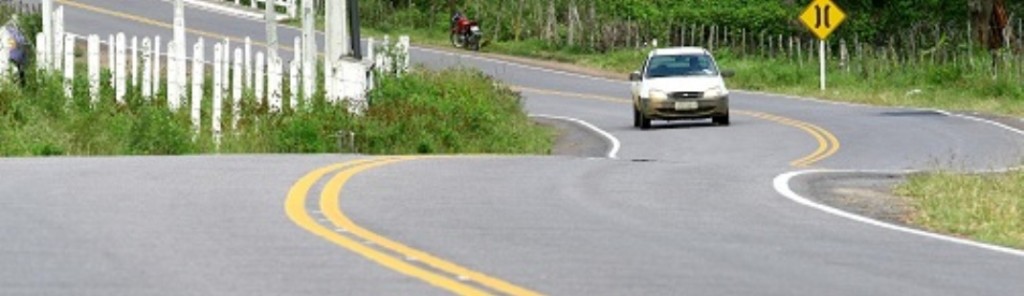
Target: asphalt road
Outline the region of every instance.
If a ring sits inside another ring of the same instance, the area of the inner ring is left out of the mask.
[[[790,201],[773,189],[774,177],[796,169],[794,161],[814,157],[808,168],[863,170],[929,169],[933,168],[988,169],[1017,165],[1024,155],[1022,136],[993,125],[929,111],[845,105],[736,91],[732,95],[734,125],[720,128],[700,122],[673,124],[642,132],[631,127],[627,82],[588,77],[459,54],[415,48],[412,61],[432,67],[473,66],[523,90],[528,112],[579,118],[612,135],[622,145],[615,159],[584,157],[520,157],[486,156],[405,159],[392,163],[350,163],[375,159],[363,156],[232,156],[0,159],[0,295],[423,295],[465,292],[574,295],[1012,295],[1024,294],[1024,257],[900,232],[837,217]],[[69,31],[78,34],[126,33],[170,37],[171,4],[160,1],[86,0],[65,8]],[[262,24],[189,8],[187,21],[193,36],[263,39]],[[298,32],[282,28],[282,40],[290,40]]]

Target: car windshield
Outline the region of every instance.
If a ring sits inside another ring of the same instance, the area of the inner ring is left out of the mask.
[[[712,58],[706,54],[684,54],[682,55],[664,55],[651,57],[648,63],[646,73],[646,78],[655,78],[684,76],[704,76],[719,75],[718,70]]]

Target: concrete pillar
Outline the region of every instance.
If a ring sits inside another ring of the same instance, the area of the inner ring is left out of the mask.
[[[238,121],[241,117],[241,106],[243,90],[242,82],[243,80],[243,67],[242,63],[243,53],[242,49],[239,48],[234,50],[234,57],[232,87],[232,102],[233,110],[232,117],[233,121],[232,129],[237,130]]]
[[[115,99],[118,104],[122,104],[126,103],[124,99],[127,91],[126,84],[126,42],[124,33],[118,33],[116,36],[116,43],[115,47],[116,49],[114,67],[115,91]]]
[[[93,105],[99,102],[101,70],[102,68],[100,61],[101,54],[100,51],[100,38],[96,35],[90,35],[87,40],[87,54],[88,74],[89,86],[90,100]]]
[[[64,64],[63,68],[64,72],[64,83],[65,97],[72,99],[73,97],[74,74],[75,68],[74,49],[75,41],[74,37],[69,34],[65,34],[63,45],[64,43],[63,58]]]
[[[174,99],[180,104],[181,98],[186,96],[185,87],[188,76],[187,70],[188,66],[188,42],[185,38],[185,7],[184,0],[174,0],[174,47],[167,48],[168,51],[174,51],[174,76],[167,74],[167,79],[172,82],[167,84],[176,88],[174,91],[177,95]],[[172,110],[177,111],[177,104]]]
[[[347,1],[327,1],[326,6],[326,30],[325,35],[326,39],[325,50],[325,87],[328,101],[335,102],[343,98],[339,83],[336,83],[342,75],[342,60],[346,57],[350,55],[350,45],[348,25],[347,5]]]
[[[54,31],[52,37],[54,41],[53,51],[51,51],[53,58],[51,61],[51,66],[60,71],[63,66],[63,57],[65,36],[63,12],[63,6],[59,6],[53,13]]]
[[[350,113],[359,115],[364,113],[367,107],[366,99],[367,81],[367,72],[366,65],[361,61],[343,60],[341,63],[342,72],[336,82],[339,88],[340,96],[348,100],[349,111]]]
[[[54,51],[53,43],[54,45],[53,10],[53,0],[42,0],[42,16],[43,20],[42,29],[42,42],[39,42],[37,37],[37,46],[41,53],[43,58],[37,59],[40,68],[47,69],[47,70],[52,69],[52,54]]]
[[[315,29],[316,13],[314,5],[314,1],[306,0],[302,2],[303,26],[302,36],[303,42],[303,59],[301,63],[302,72],[303,94],[303,99],[308,101],[312,97],[316,90],[317,86],[317,68],[318,46],[316,40],[316,33]]]
[[[258,7],[257,2],[259,1],[255,0],[250,0],[250,4],[251,8],[255,8],[254,9]]]
[[[191,110],[191,119],[193,124],[194,132],[198,135],[201,128],[201,109],[204,92],[205,74],[204,76],[205,64],[205,51],[204,42],[201,37],[195,44],[193,49],[192,72],[192,79],[191,100],[190,104]]]
[[[265,5],[265,17],[266,29],[267,57],[274,57],[278,55],[278,41],[277,26],[275,6],[273,0],[266,0]]]
[[[155,36],[154,44],[155,48],[153,53],[154,58],[153,79],[153,91],[154,95],[160,93],[163,84],[161,75],[163,70],[161,63],[163,54],[162,47],[161,36]]]
[[[184,10],[184,0],[175,0],[174,5],[174,9],[173,30],[175,46],[173,49],[175,58],[175,73],[173,85],[178,89],[175,91],[178,95],[179,102],[182,97],[185,97],[187,81],[187,51],[186,26]]]
[[[223,98],[223,77],[222,72],[224,71],[222,62],[223,56],[222,50],[222,45],[218,43],[214,45],[213,64],[214,71],[213,76],[213,96],[211,120],[211,128],[215,143],[219,147],[220,143],[222,127],[221,123]]]
[[[267,81],[268,99],[269,110],[272,112],[276,112],[281,111],[282,105],[282,69],[283,65],[281,58],[278,56],[271,56],[268,61],[268,83]]]
[[[256,56],[255,65],[255,96],[257,103],[262,104],[265,97],[264,92],[264,83],[265,79],[264,72],[264,68],[265,58],[263,52],[258,52]]]
[[[286,10],[289,17],[293,19],[296,18],[297,14],[297,9],[296,0],[288,0],[286,5],[288,5]]]
[[[145,37],[142,41],[141,56],[142,54],[141,93],[144,99],[148,99],[153,96],[152,79],[153,65],[152,42],[149,37]]]

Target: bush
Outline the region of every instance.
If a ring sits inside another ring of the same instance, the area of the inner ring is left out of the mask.
[[[552,140],[550,132],[532,123],[522,110],[520,96],[478,71],[458,69],[438,72],[418,71],[398,79],[385,79],[371,96],[371,108],[362,123],[359,136],[360,151],[377,154],[432,153],[548,153]]]

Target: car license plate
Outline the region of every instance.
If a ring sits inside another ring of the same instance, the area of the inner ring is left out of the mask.
[[[698,102],[692,101],[688,101],[686,102],[675,102],[675,110],[680,111],[688,111],[695,110],[699,108]]]

